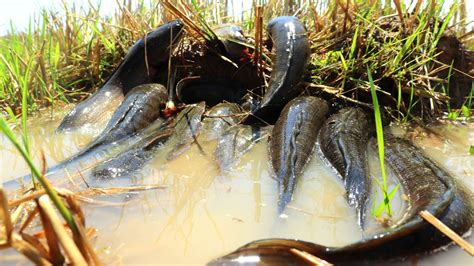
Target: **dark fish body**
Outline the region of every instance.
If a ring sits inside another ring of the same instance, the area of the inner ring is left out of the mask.
[[[108,144],[133,134],[141,130],[149,125],[160,116],[160,104],[166,102],[167,98],[167,92],[166,88],[159,84],[144,84],[133,88],[127,95],[125,99],[117,109],[103,131],[96,140],[94,140],[86,151],[100,145]]]
[[[217,163],[221,172],[228,171],[240,161],[241,157],[251,149],[257,141],[269,135],[268,134],[267,129],[248,125],[237,125],[232,127],[231,127],[223,133],[219,140],[215,153]]]
[[[189,104],[192,103],[198,103],[204,101],[209,106],[213,106],[224,101],[234,103],[239,102],[246,92],[246,89],[238,82],[230,82],[229,80],[221,79],[216,79],[196,77],[188,77],[179,81],[176,87],[176,96],[181,102]]]
[[[167,93],[165,88],[159,84],[143,84],[132,89],[114,113],[112,117],[99,137],[90,144],[82,151],[61,163],[47,170],[47,172],[54,172],[60,169],[67,167],[84,158],[86,158],[92,153],[107,145],[125,138],[128,138],[148,126],[160,116],[159,104],[165,102],[167,98]]]
[[[63,162],[55,166],[48,168],[46,176],[51,183],[56,184],[67,182],[60,186],[76,191],[83,182],[72,182],[69,187],[70,180],[79,173],[87,179],[88,177],[87,173],[90,168],[95,168],[114,158],[127,151],[136,149],[138,147],[143,147],[150,146],[154,143],[161,143],[166,135],[165,131],[169,126],[170,122],[161,117],[159,117],[147,127],[141,130],[136,133],[109,144],[100,145],[90,150]],[[13,191],[19,189],[22,185],[31,183],[31,175],[26,175],[3,184],[7,191]],[[95,180],[86,180],[90,184],[101,184],[95,183]],[[172,131],[166,134],[171,135]]]
[[[228,25],[222,26],[217,28],[213,30],[214,32],[222,43],[225,49],[227,54],[232,61],[238,62],[241,58],[244,52],[247,48],[243,44],[247,42],[247,40],[244,35],[241,27],[236,25]]]
[[[103,180],[107,180],[124,177],[142,168],[154,156],[156,151],[155,148],[164,143],[169,139],[173,132],[171,128],[164,123],[163,126],[158,128],[155,132],[150,131],[148,134],[144,135],[142,139],[127,150],[103,162],[92,170],[92,174],[96,179]]]
[[[301,91],[295,88],[301,80],[305,70],[310,54],[310,48],[306,30],[302,23],[295,17],[287,16],[274,18],[268,23],[267,30],[272,41],[275,52],[275,56],[273,60],[273,68],[267,90],[262,99],[259,105],[252,113],[246,121],[246,123],[250,123],[261,120],[269,120],[280,112],[284,105],[297,96]]]
[[[200,103],[187,105],[177,116],[173,125],[173,133],[169,140],[165,143],[168,146],[167,157],[168,160],[175,158],[188,149],[192,144],[196,142],[200,132],[202,124],[201,120],[205,110],[205,102]]]
[[[367,145],[369,138],[369,133],[370,129],[367,116],[361,109],[355,108],[344,108],[335,114],[329,117],[321,129],[319,137],[320,148],[324,156],[333,166],[343,179],[347,195],[348,201],[350,206],[355,208],[357,213],[359,226],[364,229],[365,214],[370,192],[371,182],[366,154]]]
[[[402,258],[434,251],[450,243],[452,241],[416,214],[423,210],[427,210],[458,234],[462,235],[471,229],[474,219],[473,206],[473,196],[464,186],[455,183],[451,176],[423,155],[421,151],[405,140],[386,134],[385,143],[386,160],[398,176],[403,189],[408,198],[408,206],[407,213],[401,221],[384,232],[343,247],[333,248],[302,241],[285,239],[271,239],[255,241],[240,248],[235,252],[211,262],[210,265],[270,265],[274,262],[282,262],[291,264],[296,257],[291,249],[295,248],[306,252],[337,265],[354,265],[396,258]],[[259,263],[236,263],[245,259],[259,257]],[[375,140],[371,143],[375,146]]]
[[[168,158],[173,158],[177,156],[191,145],[197,136],[199,132],[201,121],[201,117],[204,112],[204,103],[189,106],[185,108],[172,120],[162,124],[154,129],[150,129],[146,128],[143,133],[143,137],[126,151],[111,158],[95,168],[92,172],[94,176],[99,179],[111,179],[125,177],[136,171],[141,169],[147,162],[155,156],[157,152],[164,152]],[[162,145],[164,149],[156,149]]]
[[[304,96],[296,98],[288,103],[284,108],[273,128],[272,135],[269,145],[269,156],[276,180],[278,181],[279,191],[279,196],[278,209],[280,213],[284,210],[285,206],[290,202],[297,182],[313,153],[319,130],[329,110],[327,103],[323,100],[312,96]]]
[[[160,74],[166,75],[168,62],[170,51],[170,47],[179,40],[181,30],[183,26],[182,22],[175,20],[161,26],[154,31],[149,33],[132,47],[122,62],[112,75],[106,82],[103,87],[87,99],[76,106],[67,114],[59,126],[57,130],[65,130],[78,128],[89,123],[98,123],[108,118],[108,114],[114,111],[131,89],[139,85],[143,84],[156,82]]]
[[[224,102],[216,105],[209,110],[203,120],[203,127],[202,132],[204,133],[206,140],[211,140],[218,139],[222,134],[226,130],[230,127],[235,125],[241,120],[239,115],[241,112],[240,108],[237,104]]]

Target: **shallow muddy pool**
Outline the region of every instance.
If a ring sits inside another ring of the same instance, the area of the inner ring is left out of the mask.
[[[339,178],[319,157],[316,151],[297,187],[292,201],[282,215],[277,214],[277,182],[270,177],[268,162],[266,140],[264,139],[255,145],[230,172],[220,173],[213,153],[217,142],[202,141],[171,161],[167,161],[159,154],[139,172],[127,179],[102,181],[100,186],[115,186],[152,184],[163,188],[122,195],[93,197],[102,202],[108,202],[110,206],[84,204],[88,226],[98,228],[98,237],[93,241],[100,256],[106,264],[139,264],[143,263],[180,264],[203,264],[214,258],[223,255],[252,240],[274,237],[294,238],[330,246],[342,246],[356,241],[364,237],[357,226],[355,213],[347,204],[343,184]],[[474,124],[438,123],[429,127],[429,131],[414,127],[391,126],[393,132],[410,138],[457,178],[474,189],[473,170],[474,156],[469,155],[469,145],[474,145]],[[62,118],[59,114],[52,117],[45,115],[31,119],[29,128],[32,152],[38,160],[39,150],[44,153],[50,166],[76,153],[100,132],[100,127],[91,127],[76,133],[55,134],[54,129]],[[394,262],[395,265],[412,265],[414,261],[419,265],[472,265],[473,259],[457,246],[451,246],[447,251],[402,262]],[[0,174],[4,181],[27,174],[28,169],[4,136],[0,136]],[[404,205],[399,190],[391,207],[396,218],[403,211]],[[379,166],[375,150],[370,152],[370,167],[374,176],[379,176]],[[13,264],[18,257],[0,253],[0,260]],[[371,219],[366,234],[380,230],[378,223]],[[380,199],[380,194],[374,185],[374,196]],[[390,187],[395,186],[395,181],[391,180]],[[88,170],[82,172],[87,178]],[[468,240],[473,243],[473,237]]]

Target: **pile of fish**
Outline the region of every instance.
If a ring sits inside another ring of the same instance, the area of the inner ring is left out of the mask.
[[[224,27],[216,30],[221,42],[221,50],[211,50],[198,54],[200,64],[224,57],[223,65],[231,61],[234,68],[215,69],[216,77],[209,71],[198,69],[175,75],[172,79],[178,81],[167,90],[163,85],[168,84],[169,61],[177,58],[174,52],[183,35],[183,24],[178,20],[167,23],[147,35],[132,47],[122,63],[99,91],[73,109],[63,120],[57,131],[75,130],[86,124],[109,120],[102,134],[80,153],[52,168],[48,172],[59,171],[82,158],[101,151],[109,151],[108,155],[91,171],[97,182],[126,177],[141,168],[159,152],[169,160],[178,156],[192,144],[200,145],[198,139],[218,141],[215,156],[221,171],[229,171],[256,142],[268,139],[271,170],[278,183],[279,200],[277,204],[279,213],[283,212],[290,201],[300,178],[313,154],[319,154],[332,165],[344,182],[349,205],[356,210],[360,229],[365,230],[367,206],[371,191],[371,178],[368,171],[367,152],[368,147],[376,148],[369,111],[356,107],[344,107],[332,114],[326,100],[307,94],[301,84],[310,55],[310,47],[305,27],[294,17],[279,17],[269,21],[267,29],[274,53],[270,78],[264,93],[248,84],[264,84],[235,77],[256,68],[249,67],[248,48],[241,44],[247,40],[238,26]],[[418,216],[419,211],[428,210],[458,234],[463,235],[471,229],[473,221],[472,194],[434,163],[409,141],[385,134],[386,161],[398,178],[402,189],[408,200],[406,212],[401,219],[380,233],[343,247],[329,247],[292,239],[268,239],[252,242],[227,255],[212,261],[210,265],[244,265],[307,264],[304,260],[291,250],[295,248],[334,263],[354,263],[392,258],[400,258],[433,251],[450,243],[449,239]],[[163,111],[164,104],[171,101],[179,103],[176,116]]]

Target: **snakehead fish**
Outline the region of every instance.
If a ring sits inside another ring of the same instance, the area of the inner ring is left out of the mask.
[[[133,88],[142,84],[157,82],[160,75],[166,75],[171,46],[180,40],[183,23],[178,20],[174,20],[159,27],[154,31],[149,33],[135,44],[129,51],[127,55],[111,76],[99,90],[87,99],[76,106],[67,114],[57,129],[59,131],[76,129],[86,124],[93,124],[102,122],[109,118],[111,113],[115,110],[122,101],[127,93]],[[161,78],[161,83],[166,82],[166,79]]]
[[[275,53],[273,60],[273,66],[268,87],[260,103],[252,113],[245,121],[246,124],[262,121],[271,122],[272,120],[288,102],[298,95],[302,91],[295,88],[301,80],[303,75],[310,55],[310,48],[306,30],[304,26],[296,17],[288,16],[273,18],[268,24],[267,31],[271,39]]]
[[[215,157],[221,172],[225,172],[231,170],[233,166],[240,162],[241,157],[246,153],[251,150],[255,143],[269,135],[269,131],[268,127],[261,127],[246,125],[235,125],[235,126],[228,128],[222,135],[219,140],[215,153]]]
[[[224,102],[216,105],[211,108],[205,115],[203,122],[203,126],[202,130],[205,140],[212,140],[220,138],[225,131],[232,126],[236,125],[241,120],[239,115],[241,112],[240,108],[237,104]]]
[[[365,263],[373,263],[389,259],[402,258],[435,251],[451,243],[450,239],[421,218],[418,213],[423,210],[427,210],[455,232],[461,236],[471,229],[474,221],[473,204],[473,194],[462,185],[457,183],[446,171],[439,167],[408,141],[386,134],[384,138],[385,146],[386,160],[397,176],[408,200],[408,207],[403,218],[385,231],[351,244],[340,247],[330,247],[303,241],[288,239],[269,239],[254,241],[225,256],[210,262],[208,265],[289,265],[299,261],[301,265],[309,264],[296,255],[295,249],[309,253],[319,258],[338,265],[359,265]],[[369,144],[376,147],[376,142],[373,138]]]
[[[144,84],[133,88],[127,95],[125,99],[120,105],[114,113],[104,129],[97,139],[92,142],[84,152],[100,145],[108,144],[133,134],[141,130],[149,125],[160,116],[160,104],[165,103],[167,99],[167,91],[165,87],[159,84]]]
[[[186,107],[173,119],[159,125],[160,126],[153,130],[146,128],[142,134],[141,140],[136,143],[127,150],[97,166],[92,171],[93,175],[99,179],[107,179],[120,178],[140,169],[159,152],[164,153],[167,158],[171,159],[177,156],[186,150],[196,139],[201,126],[201,117],[204,112],[205,106],[203,102],[199,104],[193,104]]]
[[[369,137],[369,125],[367,116],[360,108],[348,108],[344,108],[328,118],[321,129],[319,137],[320,148],[324,156],[342,177],[347,193],[349,205],[355,208],[357,213],[359,226],[364,229],[365,215],[371,185],[366,154],[366,150]]]
[[[273,128],[271,138],[269,145],[269,156],[276,180],[278,181],[279,193],[278,210],[280,214],[291,200],[297,181],[301,175],[306,165],[309,161],[313,153],[319,130],[328,113],[329,108],[326,102],[319,98],[311,96],[304,96],[293,99],[285,106],[281,114]]]

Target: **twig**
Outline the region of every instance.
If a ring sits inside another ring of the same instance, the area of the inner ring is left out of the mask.
[[[46,193],[44,189],[40,189],[42,190],[38,190],[24,196],[18,199],[10,201],[8,205],[9,205],[9,209],[10,208],[16,207],[16,206],[29,201],[37,197],[45,194]]]
[[[472,256],[474,256],[474,247],[456,233],[451,229],[434,216],[430,213],[428,211],[424,210],[425,211],[420,211],[419,215],[435,227],[441,232],[447,236],[457,244],[468,253]]]
[[[262,31],[263,23],[263,19],[262,15],[263,11],[263,7],[258,5],[257,7],[256,5],[255,16],[255,44],[254,57],[254,61],[257,67],[257,74],[259,77],[263,77],[262,51],[263,35]]]
[[[44,195],[38,199],[39,204],[43,209],[45,214],[49,219],[53,228],[55,233],[56,233],[60,243],[72,264],[79,265],[88,265],[77,247],[72,239],[65,230],[63,225],[61,221],[57,215],[50,201],[48,196]]]
[[[94,264],[94,265],[98,266],[102,265],[92,245],[89,240],[86,230],[80,222],[76,220],[77,225],[78,223],[78,229],[81,242],[86,250],[90,256],[91,259]]]
[[[35,208],[29,212],[26,218],[22,223],[21,227],[20,228],[19,233],[22,233],[31,223],[38,213],[39,212],[38,208]]]
[[[120,187],[98,188],[90,188],[86,190],[77,193],[80,195],[97,195],[104,194],[108,195],[115,194],[120,194],[130,192],[144,191],[148,190],[161,189],[165,189],[166,187],[167,186],[155,185],[143,185],[145,186],[140,186]]]
[[[406,33],[406,26],[405,24],[403,12],[401,6],[400,0],[394,0],[394,1],[396,8],[400,21],[400,22],[402,26],[403,33]]]
[[[51,265],[51,263],[41,256],[41,255],[37,249],[35,248],[30,244],[24,240],[23,240],[21,236],[16,233],[12,233],[12,247],[16,250],[24,255],[29,259],[36,265]]]
[[[0,187],[0,202],[1,214],[5,228],[5,232],[7,237],[7,244],[11,244],[12,238],[13,227],[8,206],[7,196],[6,195],[4,191]]]
[[[343,4],[341,1],[336,1],[337,5],[343,10],[345,14],[345,18],[347,18],[351,24],[353,24],[353,20],[349,13],[349,11]]]
[[[48,244],[49,250],[49,256],[53,264],[57,265],[61,265],[65,263],[65,259],[61,252],[57,235],[55,233],[51,223],[44,211],[42,207],[40,207],[38,203],[37,208],[39,212],[45,235],[47,244]]]
[[[295,248],[291,248],[290,251],[294,254],[315,265],[320,266],[330,266],[334,264],[332,264],[313,255],[309,253]]]
[[[41,242],[39,237],[36,237],[25,233],[21,233],[20,235],[24,241],[31,245],[39,254],[42,257],[55,265],[62,265],[65,263],[60,263],[55,260],[52,260],[50,254],[49,254],[47,249]]]
[[[413,12],[413,14],[410,20],[409,19],[408,28],[411,29],[413,25],[413,24],[417,18],[419,11],[420,8],[423,1],[424,0],[417,0],[417,2]]]

